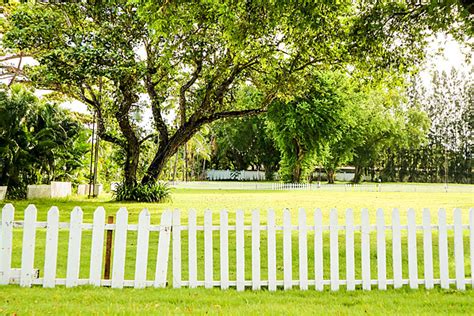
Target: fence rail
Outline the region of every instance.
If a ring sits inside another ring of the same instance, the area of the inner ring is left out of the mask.
[[[310,214],[301,208],[297,214],[297,225],[293,224],[290,210],[283,210],[282,225],[273,210],[268,210],[264,226],[259,211],[252,211],[250,225],[245,223],[245,213],[239,209],[230,222],[228,210],[219,211],[218,225],[213,220],[213,213],[208,210],[204,212],[203,225],[199,225],[196,211],[188,211],[187,225],[183,225],[180,210],[162,212],[160,225],[150,225],[150,213],[145,209],[139,213],[138,224],[128,224],[128,211],[123,207],[117,212],[115,224],[106,224],[104,208],[100,207],[94,212],[93,223],[83,223],[83,212],[78,206],[70,213],[70,222],[59,222],[59,209],[53,206],[48,213],[46,222],[37,221],[37,211],[34,205],[27,206],[22,221],[14,221],[14,205],[6,204],[2,210],[0,233],[0,284],[20,284],[23,288],[38,284],[44,287],[90,285],[116,288],[131,287],[139,288],[150,287],[219,287],[223,289],[233,287],[241,291],[247,287],[256,290],[266,287],[272,291],[280,287],[286,290],[295,287],[305,290],[312,286],[318,291],[327,287],[336,292],[342,285],[348,290],[377,288],[384,291],[389,285],[398,288],[408,285],[412,290],[422,286],[431,290],[436,284],[448,289],[453,283],[458,290],[465,290],[467,285],[474,286],[474,209],[469,209],[469,223],[463,224],[462,209],[453,210],[453,224],[448,224],[445,209],[439,209],[437,224],[432,223],[430,210],[422,210],[422,225],[417,225],[415,209],[408,209],[405,226],[397,209],[390,213],[391,224],[387,225],[386,214],[382,209],[376,210],[376,224],[370,224],[369,210],[362,210],[360,224],[355,224],[353,211],[349,209],[345,212],[345,224],[338,223],[338,212],[334,209],[329,212],[329,223],[323,223],[323,212],[318,209]],[[57,278],[59,230],[68,230],[66,278]],[[102,278],[105,232],[114,231],[111,280]],[[86,231],[91,231],[89,278],[80,278],[82,235]],[[134,280],[127,280],[125,274],[128,232],[135,232]],[[40,277],[35,263],[36,233],[39,229],[46,230],[44,261]],[[21,266],[18,270],[12,267],[13,234],[22,229]],[[159,232],[154,275],[148,275],[150,240],[150,232]],[[199,279],[198,262],[198,250],[204,250],[203,279]],[[454,278],[449,273],[454,258]],[[371,247],[371,240],[375,235],[375,247]],[[313,219],[313,224],[308,223],[309,214]],[[408,279],[402,272],[408,268]],[[187,279],[183,279],[183,272],[187,272]],[[422,238],[421,248],[417,239]],[[407,256],[407,265],[402,263]],[[252,255],[246,260],[246,253]],[[448,256],[453,249],[453,257]],[[296,262],[297,274],[293,266]],[[376,266],[375,276],[372,270]]]

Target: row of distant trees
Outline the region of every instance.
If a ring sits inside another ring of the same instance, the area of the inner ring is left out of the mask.
[[[351,91],[347,86],[341,85],[342,79],[330,83],[331,87],[340,87],[339,93],[330,96],[343,101],[342,90],[347,102],[338,106],[334,103],[325,109],[321,102],[324,98],[316,92],[305,100],[296,101],[287,107],[281,107],[283,115],[279,115],[270,108],[269,115],[220,123],[215,129],[215,146],[211,160],[211,167],[225,169],[264,169],[270,178],[279,169],[284,180],[294,182],[311,181],[314,170],[324,168],[328,182],[333,182],[336,170],[345,165],[355,166],[354,182],[360,182],[363,174],[372,180],[392,181],[472,183],[472,146],[471,133],[473,126],[473,82],[453,68],[451,72],[433,72],[429,92],[417,75],[407,82],[407,91],[382,87],[363,93]],[[311,98],[320,102],[315,105]]]

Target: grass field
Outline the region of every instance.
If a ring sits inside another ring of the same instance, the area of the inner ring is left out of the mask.
[[[243,292],[199,289],[154,289],[138,290],[130,289],[118,290],[85,287],[70,289],[59,287],[55,289],[21,289],[15,286],[0,287],[0,314],[59,313],[71,314],[118,313],[176,313],[289,314],[337,313],[342,314],[401,314],[405,313],[428,314],[438,313],[461,314],[474,314],[474,292],[470,287],[464,293],[453,290],[416,291],[404,290],[340,292],[293,291],[272,293],[265,290],[258,292],[247,291]],[[432,211],[433,222],[437,222],[437,209],[443,206],[448,212],[448,222],[451,222],[452,208],[462,208],[464,224],[468,219],[468,209],[474,205],[473,194],[462,193],[339,192],[269,191],[222,191],[174,190],[172,201],[162,204],[118,203],[109,201],[109,197],[93,200],[82,199],[25,201],[15,202],[17,220],[21,220],[23,211],[30,202],[38,207],[38,221],[46,220],[47,211],[52,204],[58,206],[61,212],[61,221],[69,221],[69,212],[75,206],[79,206],[84,210],[84,222],[92,222],[92,214],[96,207],[103,205],[110,216],[121,206],[126,206],[130,213],[129,221],[136,224],[139,211],[146,207],[152,214],[152,223],[159,223],[159,214],[165,209],[181,209],[183,213],[183,223],[187,221],[186,210],[194,207],[200,215],[207,208],[215,210],[214,222],[218,224],[219,216],[216,212],[224,208],[230,210],[229,218],[231,222],[235,219],[233,213],[237,208],[247,211],[246,222],[250,222],[250,209],[262,210],[261,220],[265,222],[265,210],[272,208],[279,212],[285,208],[293,210],[293,221],[296,222],[296,210],[301,207],[310,212],[317,207],[322,208],[326,224],[330,208],[339,209],[339,220],[343,224],[345,208],[353,208],[358,224],[361,208],[368,208],[371,215],[371,221],[375,222],[374,212],[378,207],[388,210],[399,208],[405,222],[405,212],[410,206],[417,211],[417,221],[421,222],[421,209],[427,207]],[[129,232],[125,275],[129,279],[133,279],[136,234]],[[58,277],[65,277],[67,250],[67,230],[60,233],[58,267]],[[81,266],[81,277],[87,278],[89,265],[90,233],[86,231],[83,235]],[[35,267],[42,268],[44,260],[44,249],[45,231],[38,230]],[[21,231],[14,231],[13,267],[19,267],[21,259]],[[148,275],[153,275],[156,256],[157,234],[150,234],[150,258]],[[199,279],[203,280],[202,235],[198,235],[198,259]],[[340,235],[340,262],[341,280],[344,276],[344,236]],[[312,256],[311,236],[309,236],[309,276],[314,275]],[[250,253],[246,250],[246,275],[250,278]],[[235,246],[231,244],[229,250],[231,267],[235,259]],[[391,235],[387,233],[387,257],[391,257]],[[215,278],[219,276],[219,258],[215,255]],[[279,258],[281,265],[281,236],[277,236]],[[266,260],[262,260],[262,278],[266,277]],[[404,278],[407,273],[407,258],[404,250]],[[296,276],[298,269],[295,251],[293,269]],[[217,252],[219,235],[215,234],[214,246]],[[187,249],[187,237],[183,234],[183,249]],[[470,263],[466,261],[466,274],[471,274]],[[186,252],[183,250],[183,267],[187,264]],[[371,247],[375,250],[375,232],[371,240]],[[422,249],[421,234],[418,239],[418,249]],[[297,239],[293,238],[293,249],[297,250]],[[437,247],[437,238],[433,235],[433,247]],[[356,261],[360,263],[360,253],[356,250]],[[465,247],[468,256],[468,239],[466,234]],[[376,262],[376,255],[372,253],[371,263]],[[376,275],[376,265],[372,265],[372,274]],[[422,252],[418,251],[419,262],[422,262]],[[183,268],[183,278],[187,278],[187,270]],[[390,259],[387,276],[391,277]],[[230,271],[230,277],[235,279],[235,271]],[[246,244],[250,245],[250,236],[246,236]],[[329,250],[326,246],[325,255],[327,261]],[[436,272],[438,258],[435,258],[435,278]],[[262,247],[262,259],[267,255]],[[450,265],[450,273],[454,273],[454,267]],[[262,244],[267,242],[262,233]],[[229,234],[230,241],[236,235]],[[386,221],[391,222],[387,212]],[[328,245],[327,234],[324,245]],[[280,269],[278,277],[283,278]],[[313,220],[308,216],[310,225]],[[419,272],[422,276],[422,264]],[[361,239],[356,234],[356,241]],[[330,267],[326,260],[325,267]],[[452,235],[449,242],[452,246]]]

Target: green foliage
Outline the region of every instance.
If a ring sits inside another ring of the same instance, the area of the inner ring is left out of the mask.
[[[149,202],[147,203],[155,202],[159,203],[164,202],[170,199],[170,189],[166,182],[159,182],[155,184],[132,184],[132,185],[124,183],[119,184],[114,192],[114,197],[116,201],[126,201]]]
[[[269,128],[282,155],[281,167],[280,171],[282,179],[287,182],[299,182],[305,179],[315,167],[317,154],[322,152],[324,143],[331,138],[338,138],[340,134],[340,128],[342,121],[340,116],[343,110],[352,102],[349,92],[348,78],[343,74],[325,72],[327,73],[315,73],[311,79],[311,87],[304,95],[291,102],[276,102],[268,109]]]
[[[53,89],[86,103],[99,114],[99,130],[102,138],[122,148],[124,175],[129,183],[136,182],[144,140],[155,139],[154,156],[143,159],[148,165],[142,182],[153,182],[158,178],[169,158],[205,125],[219,119],[257,113],[264,110],[275,98],[289,102],[306,89],[307,75],[315,71],[353,68],[357,71],[372,70],[371,79],[390,71],[404,72],[422,58],[428,35],[435,31],[445,30],[460,36],[472,33],[469,15],[457,1],[429,1],[414,4],[410,1],[310,1],[207,1],[132,1],[121,0],[100,2],[34,3],[18,5],[11,11],[7,10],[2,46],[16,53],[25,53],[35,58],[40,65],[25,68],[24,75],[39,87]],[[160,137],[149,137],[133,117],[133,113],[146,106],[151,106],[154,116],[153,132]],[[241,87],[251,85],[261,93],[259,103],[234,103]],[[181,120],[178,129],[163,118],[172,110]],[[140,93],[147,93],[150,101],[146,105],[139,102]]]
[[[383,175],[387,180],[396,181],[445,182],[472,183],[472,143],[471,139],[473,119],[472,107],[474,94],[474,85],[470,75],[469,64],[464,71],[459,72],[454,69],[449,72],[433,71],[431,79],[430,89],[426,89],[421,83],[423,79],[418,75],[411,78],[412,87],[408,93],[408,106],[413,113],[410,117],[411,122],[416,122],[420,120],[418,115],[419,109],[424,111],[428,117],[430,122],[425,117],[421,118],[424,122],[424,131],[429,130],[423,143],[418,141],[418,145],[413,145],[420,137],[420,131],[410,127],[420,126],[420,124],[408,124],[405,132],[409,141],[396,150],[391,150],[385,162]]]
[[[76,177],[79,170],[84,164],[85,156],[88,150],[87,140],[88,134],[84,127],[67,112],[54,104],[42,102],[35,97],[32,92],[18,85],[14,85],[8,90],[0,92],[0,184],[9,186],[8,196],[12,198],[22,197],[26,196],[26,184],[47,183],[54,180],[73,181]]]
[[[266,127],[266,115],[262,115],[245,118],[229,119],[215,124],[213,129],[215,133],[213,147],[212,167],[218,169],[247,170],[250,166],[252,170],[260,170],[264,168],[267,180],[271,180],[273,176],[274,172],[278,170],[280,159],[280,154],[276,146],[271,134]]]

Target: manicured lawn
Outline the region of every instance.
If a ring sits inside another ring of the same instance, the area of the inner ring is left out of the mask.
[[[373,215],[378,207],[388,211],[398,207],[403,215],[410,206],[417,211],[417,221],[421,223],[421,209],[429,208],[433,216],[433,220],[437,220],[437,215],[438,208],[445,208],[448,213],[448,221],[451,220],[452,210],[456,207],[463,209],[464,221],[468,218],[468,209],[474,205],[474,195],[467,193],[398,192],[338,192],[304,191],[251,191],[229,190],[191,190],[179,189],[172,192],[172,200],[166,203],[158,204],[113,202],[110,196],[105,196],[99,199],[75,198],[52,200],[40,200],[18,201],[12,202],[17,209],[16,218],[22,218],[23,211],[28,204],[35,204],[38,209],[38,220],[46,220],[47,211],[53,205],[60,207],[60,220],[65,221],[69,219],[69,212],[76,206],[80,206],[84,212],[84,222],[92,222],[93,211],[99,206],[104,206],[108,215],[113,215],[120,207],[125,206],[129,212],[129,221],[137,223],[139,211],[147,207],[152,215],[152,223],[158,224],[160,217],[153,214],[160,214],[166,209],[179,209],[185,212],[190,209],[195,209],[201,216],[205,209],[211,209],[216,213],[224,208],[232,212],[238,209],[246,210],[249,215],[251,210],[256,209],[265,211],[271,208],[280,213],[284,208],[288,208],[296,213],[299,208],[304,208],[309,212],[317,208],[322,208],[324,219],[327,223],[330,209],[335,208],[339,210],[340,221],[344,221],[344,212],[346,208],[353,208],[356,221],[360,218],[360,209],[367,208]],[[230,215],[228,220],[235,220],[234,216]],[[375,215],[371,219],[375,224]],[[216,223],[219,217],[215,216]],[[248,215],[246,220],[251,220]],[[265,216],[260,217],[265,221]],[[293,220],[296,222],[296,215]]]
[[[474,313],[474,292],[469,285],[466,292],[434,290],[430,291],[393,290],[349,293],[343,290],[337,293],[293,290],[288,292],[269,293],[266,289],[259,292],[246,291],[242,293],[234,290],[223,291],[216,289],[153,289],[139,290],[129,289],[119,290],[85,287],[70,289],[59,287],[55,289],[22,289],[16,286],[0,287],[0,314],[51,313],[121,313],[232,313],[295,314],[330,313],[349,314],[376,313],[414,313],[418,314],[449,313]],[[266,209],[271,208],[276,210],[281,224],[281,211],[285,208],[291,208],[293,223],[297,222],[297,210],[302,207],[308,211],[308,225],[313,224],[312,211],[319,206],[323,211],[323,220],[327,225],[330,208],[339,209],[339,222],[344,224],[344,212],[346,208],[353,208],[356,223],[360,223],[360,210],[367,207],[371,215],[371,222],[375,224],[375,210],[380,207],[386,210],[386,223],[390,222],[389,209],[400,208],[403,223],[407,209],[412,206],[417,212],[417,222],[421,223],[421,210],[426,207],[431,209],[433,223],[437,223],[437,211],[440,206],[447,210],[449,224],[452,219],[452,209],[459,206],[463,211],[463,223],[468,224],[468,209],[474,205],[473,196],[467,193],[340,192],[268,191],[174,190],[172,201],[162,204],[118,203],[109,201],[110,197],[93,200],[72,198],[67,200],[43,200],[14,202],[17,220],[21,220],[23,211],[30,202],[38,207],[38,220],[44,221],[50,205],[57,205],[61,212],[61,221],[69,221],[69,212],[75,206],[80,206],[84,212],[84,222],[92,222],[93,211],[99,206],[104,206],[108,215],[112,215],[122,206],[126,206],[130,213],[129,220],[132,224],[137,222],[139,212],[146,207],[152,214],[152,223],[157,224],[164,209],[181,209],[183,213],[182,223],[186,224],[187,219],[186,210],[193,208],[198,211],[198,222],[202,223],[202,214],[207,207],[215,212],[213,219],[216,225],[219,221],[218,210],[228,209],[230,223],[235,222],[234,210],[241,209],[246,211],[246,222],[250,224],[250,209],[262,210],[261,221],[266,223]],[[136,247],[136,232],[128,232],[125,279],[133,279]],[[61,231],[59,239],[58,266],[58,278],[65,278],[66,268],[68,231]],[[91,232],[83,232],[80,278],[87,278],[89,269]],[[150,239],[148,273],[149,279],[154,277],[158,234],[151,232]],[[42,269],[44,262],[45,230],[38,230],[35,260],[35,267]],[[16,230],[14,234],[13,267],[20,267],[22,230]],[[204,273],[202,231],[198,235],[198,279],[203,281]],[[215,279],[219,280],[219,233],[213,234]],[[345,278],[345,238],[342,231],[339,238],[341,280]],[[277,278],[282,280],[282,234],[277,234]],[[187,235],[183,231],[182,240],[183,281],[187,279]],[[308,234],[309,277],[314,277],[313,238]],[[235,280],[235,243],[229,242],[230,278]],[[297,256],[298,242],[296,232],[293,237],[293,276],[298,277],[298,263]],[[325,277],[329,277],[329,234],[324,234]],[[387,277],[392,278],[391,257],[391,234],[387,231]],[[423,278],[423,246],[422,235],[418,234],[419,277]],[[433,232],[435,279],[438,275],[437,233]],[[453,236],[449,235],[450,274],[454,276],[453,253]],[[249,249],[246,253],[246,278],[251,279],[251,257]],[[360,265],[360,233],[355,233],[356,247],[355,259]],[[403,275],[407,277],[406,239],[403,237]],[[262,279],[266,279],[266,247],[262,247]],[[376,253],[371,251],[372,275],[376,276]],[[464,242],[466,255],[469,259],[469,239],[466,231]],[[376,249],[376,236],[374,231],[371,235],[371,249]],[[467,278],[471,273],[470,262],[466,260],[465,267]],[[266,245],[266,234],[261,232],[261,245]],[[251,236],[247,233],[245,242],[250,248]],[[235,232],[229,232],[229,241],[235,240]],[[360,266],[356,270],[356,278],[360,278]]]
[[[35,315],[54,314],[82,315],[87,314],[140,314],[144,315],[181,314],[193,314],[274,315],[352,315],[357,314],[395,315],[413,314],[420,315],[457,314],[468,315],[474,313],[474,291],[470,290],[464,292],[435,290],[405,290],[338,292],[325,291],[321,292],[296,290],[271,292],[265,291],[254,292],[250,291],[240,292],[233,290],[222,291],[218,289],[153,289],[137,290],[131,289],[115,290],[107,288],[96,289],[92,287],[44,289],[39,288],[27,289],[12,286],[10,287],[0,287],[0,314],[11,315],[37,314]]]

